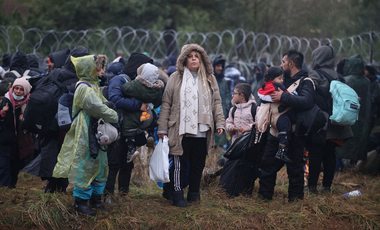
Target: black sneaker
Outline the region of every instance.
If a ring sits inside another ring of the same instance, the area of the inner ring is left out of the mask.
[[[331,193],[331,188],[329,187],[323,187],[322,190],[322,194],[329,193]]]

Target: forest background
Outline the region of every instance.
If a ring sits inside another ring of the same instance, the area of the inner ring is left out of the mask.
[[[115,26],[120,27],[125,26],[153,30],[161,30],[172,29],[176,31],[197,32],[232,30],[239,28],[257,33],[262,32],[269,34],[280,34],[307,38],[316,37],[340,38],[380,29],[380,1],[374,0],[227,0],[189,0],[185,1],[179,0],[57,0],[53,1],[41,0],[0,0],[1,13],[0,18],[0,26],[17,25],[24,28],[38,28],[42,30],[70,30],[103,29]]]

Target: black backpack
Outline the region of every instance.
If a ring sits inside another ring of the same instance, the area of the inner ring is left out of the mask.
[[[23,119],[21,124],[23,129],[25,129],[33,133],[38,134],[43,137],[47,135],[52,128],[57,126],[54,123],[55,119],[54,119],[57,112],[59,99],[64,92],[65,86],[62,86],[57,80],[60,73],[61,69],[54,69],[49,75],[41,79],[37,87],[31,95],[30,95],[28,103],[24,113]],[[73,79],[71,84],[79,79]]]
[[[12,86],[15,79],[11,78],[6,78],[2,80],[1,79],[0,86],[0,96],[4,96],[9,90]]]

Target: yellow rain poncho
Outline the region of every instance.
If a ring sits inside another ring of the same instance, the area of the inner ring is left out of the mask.
[[[97,64],[99,70],[99,55],[105,60],[105,56],[99,54],[96,62],[93,54],[83,57],[71,58],[76,70],[77,75],[79,79],[78,83],[83,82],[89,83],[91,87],[85,84],[80,84],[76,89],[73,102],[73,116],[80,111],[78,115],[74,120],[69,131],[66,135],[53,172],[53,177],[60,178],[68,178],[70,183],[83,188],[87,188],[95,178],[100,182],[106,182],[108,175],[108,165],[106,152],[99,149],[99,154],[95,160],[90,155],[88,134],[90,117],[98,119],[103,118],[106,122],[115,123],[119,120],[116,112],[106,106],[103,102],[107,101],[103,96],[99,86],[97,71]]]

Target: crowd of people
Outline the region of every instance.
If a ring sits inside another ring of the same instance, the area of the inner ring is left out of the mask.
[[[313,50],[310,71],[305,68],[304,55],[299,51],[292,49],[284,53],[281,66],[271,66],[262,62],[255,66],[252,76],[243,76],[236,66],[228,65],[222,55],[208,55],[204,48],[196,44],[185,44],[178,56],[171,56],[162,63],[156,62],[146,53],[132,53],[127,60],[118,55],[110,64],[106,55],[89,53],[87,49],[81,46],[52,53],[46,58],[45,69],[40,68],[38,58],[33,54],[26,54],[21,51],[3,56],[3,63],[0,69],[0,185],[15,189],[20,170],[47,180],[45,193],[66,192],[69,183],[74,184],[75,210],[88,215],[96,215],[96,209],[107,211],[104,201],[108,204],[115,192],[116,177],[118,176],[118,189],[121,196],[128,193],[135,158],[140,154],[139,147],[144,146],[152,147],[159,138],[169,137],[170,181],[163,186],[163,197],[178,207],[185,207],[190,203],[200,200],[201,179],[207,156],[214,147],[220,147],[225,149],[247,132],[255,129],[265,134],[260,154],[260,160],[255,163],[259,178],[258,197],[267,200],[273,199],[277,173],[285,164],[289,180],[288,197],[289,202],[303,198],[305,190],[313,193],[330,192],[334,175],[337,171],[354,166],[361,161],[365,161],[369,152],[380,150],[380,130],[375,129],[380,123],[380,94],[379,75],[375,67],[364,63],[360,54],[339,61],[335,69],[335,51],[329,44]],[[330,100],[331,95],[319,92],[330,88],[330,79],[341,81],[353,88],[359,97],[360,109],[358,119],[353,126],[335,124],[328,120],[320,129],[302,130],[300,120],[310,120],[315,116],[308,116],[316,105],[330,116],[333,108],[324,108],[323,102]],[[32,102],[39,91],[47,91],[50,85],[57,85],[61,92],[51,110],[58,111],[58,100],[62,94],[72,92],[70,111],[72,120],[69,130],[57,129],[57,115],[39,132],[34,132],[26,122],[33,112]],[[94,130],[99,119],[112,125],[120,132],[116,141],[110,145],[100,145]],[[309,172],[308,185],[304,187],[305,151],[309,154]],[[318,187],[318,177],[323,170],[322,190]],[[183,192],[188,186],[186,200]],[[380,168],[377,164],[377,170],[371,173],[379,173]]]

